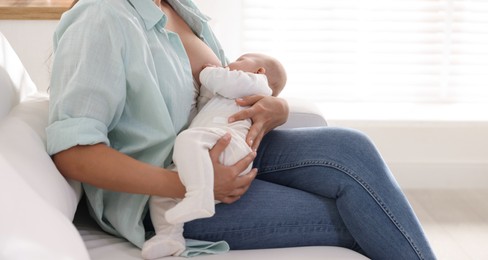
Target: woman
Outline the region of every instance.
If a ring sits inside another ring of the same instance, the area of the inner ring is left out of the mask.
[[[145,228],[142,221],[147,215],[148,195],[182,198],[185,190],[176,173],[165,169],[171,162],[171,152],[175,136],[187,126],[195,99],[194,84],[199,84],[195,79],[205,64],[228,65],[223,52],[207,23],[207,19],[190,0],[82,0],[63,16],[54,36],[55,57],[53,63],[51,85],[50,124],[47,130],[49,152],[62,175],[82,182],[92,215],[104,230],[126,238],[139,247],[143,245]],[[252,106],[232,116],[229,121],[249,118],[254,121],[246,140],[256,150],[234,165],[224,167],[217,159],[229,141],[229,137],[224,135],[209,152],[213,160],[215,176],[214,190],[215,198],[223,203],[216,206],[216,214],[212,218],[196,220],[185,224],[185,237],[209,241],[226,240],[233,249],[260,248],[317,245],[333,245],[351,248],[374,259],[435,259],[416,217],[381,157],[367,137],[355,131],[337,128],[315,128],[271,131],[287,120],[288,108],[284,100],[274,97],[251,96],[235,101],[242,106]],[[244,176],[238,176],[252,161],[254,169]]]

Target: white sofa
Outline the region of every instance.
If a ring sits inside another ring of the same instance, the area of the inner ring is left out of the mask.
[[[0,206],[1,210],[0,233],[0,259],[37,259],[55,260],[59,259],[94,260],[105,259],[116,260],[141,259],[140,250],[124,240],[105,233],[88,217],[84,204],[78,206],[82,193],[80,184],[63,178],[45,151],[45,128],[47,124],[48,96],[39,94],[34,84],[7,40],[0,34]],[[337,247],[318,246],[307,247],[255,250],[233,250],[221,255],[203,255],[195,258],[204,260],[209,259],[251,259],[255,260],[264,259],[368,259],[350,250]],[[314,106],[302,101],[290,100],[291,113],[289,122],[281,127],[311,126],[324,125],[327,123]]]

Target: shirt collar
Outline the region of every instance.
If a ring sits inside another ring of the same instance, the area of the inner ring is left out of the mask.
[[[140,15],[144,22],[146,29],[147,30],[151,29],[157,24],[164,18],[164,14],[158,7],[154,2],[153,0],[128,0],[133,7],[135,8],[136,12]]]
[[[194,3],[190,0],[170,0],[169,2],[173,7],[179,14],[189,25],[196,33],[200,35],[202,31],[203,24],[208,22],[210,20],[209,17],[200,12]],[[164,27],[166,21],[166,17],[164,13],[157,7],[153,0],[128,0],[134,7],[137,12],[142,18],[145,24],[146,30],[152,29],[154,26],[162,21],[163,24],[160,25]]]
[[[209,17],[203,14],[191,0],[168,0],[169,2],[175,10],[185,21],[199,37],[203,37],[202,33],[205,25],[210,19]]]

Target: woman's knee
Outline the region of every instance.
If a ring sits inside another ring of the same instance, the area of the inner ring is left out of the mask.
[[[330,164],[339,165],[346,167],[362,167],[382,162],[382,159],[370,138],[359,131],[353,129],[333,127],[321,127],[317,128],[305,128],[270,132],[263,141],[258,152],[258,156],[255,162],[258,165],[264,166],[263,170],[267,168],[277,168],[295,164],[298,165],[321,164],[330,165]]]
[[[335,151],[329,151],[329,153],[334,153],[343,164],[351,166],[355,164],[361,167],[377,165],[379,164],[383,165],[384,163],[382,157],[372,140],[367,135],[360,131],[354,129],[344,128],[338,128],[331,130],[334,132],[333,137],[337,147]]]
[[[302,146],[306,148],[310,146],[315,146],[326,155],[338,155],[351,156],[355,154],[363,155],[364,154],[374,154],[378,152],[374,144],[368,136],[362,132],[355,129],[338,127],[322,127],[320,128],[310,129],[308,140],[305,140]],[[307,133],[303,133],[303,135],[307,135]],[[300,145],[296,146],[300,148]]]
[[[364,152],[376,151],[376,147],[370,138],[364,133],[360,131],[355,129],[345,128],[334,128],[336,141],[343,147],[353,150],[353,151]]]

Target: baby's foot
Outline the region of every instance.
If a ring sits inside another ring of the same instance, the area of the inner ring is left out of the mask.
[[[156,235],[144,243],[142,250],[142,257],[147,260],[159,258],[172,255],[177,256],[184,252],[185,248],[184,242],[168,238],[168,236],[160,236]]]

